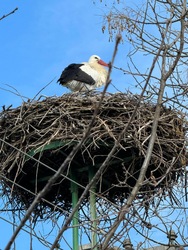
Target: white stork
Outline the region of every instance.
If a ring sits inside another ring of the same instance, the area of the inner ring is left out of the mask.
[[[75,63],[71,64],[63,70],[63,71],[58,81],[61,85],[65,86],[71,90],[72,91],[89,91],[101,86],[105,84],[107,77],[107,70],[102,66],[104,66],[108,67],[109,65],[102,60],[101,60],[99,56],[95,55],[92,55],[89,59],[89,61],[84,63],[76,64]]]

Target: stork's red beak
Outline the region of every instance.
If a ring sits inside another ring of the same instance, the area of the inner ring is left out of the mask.
[[[109,67],[109,64],[108,64],[102,60],[101,59],[97,62],[100,64],[104,66]]]

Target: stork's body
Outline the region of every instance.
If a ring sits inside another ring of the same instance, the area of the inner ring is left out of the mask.
[[[74,64],[76,63],[71,64],[63,70],[63,71],[58,81],[61,85],[65,86],[71,90],[74,91],[85,91],[92,90],[101,86],[105,84],[107,76],[107,72],[104,66],[108,66],[108,64],[101,60],[99,56],[95,55],[91,56],[88,62],[86,62],[79,64]]]

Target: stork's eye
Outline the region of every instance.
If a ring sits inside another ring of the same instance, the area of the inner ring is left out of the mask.
[[[94,58],[98,60],[100,58],[96,57]]]

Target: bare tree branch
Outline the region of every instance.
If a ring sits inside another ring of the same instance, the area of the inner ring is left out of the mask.
[[[6,14],[1,17],[0,16],[0,21],[5,18],[15,13],[18,9],[18,7],[15,8],[15,9],[7,14]]]

